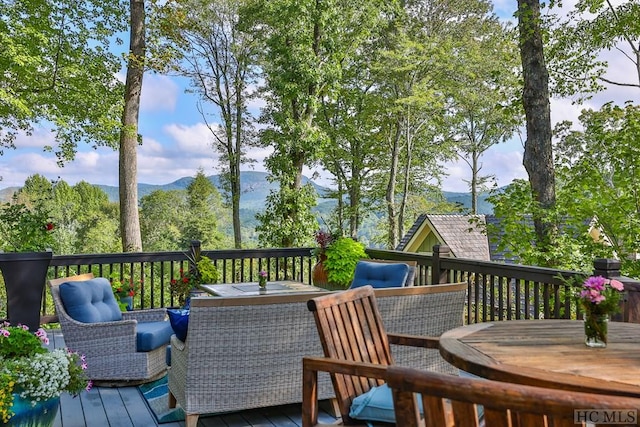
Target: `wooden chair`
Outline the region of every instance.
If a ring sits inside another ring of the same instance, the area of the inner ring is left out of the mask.
[[[639,425],[640,399],[634,398],[551,389],[475,378],[451,376],[410,368],[394,366],[388,368],[386,374],[387,384],[392,388],[397,427],[477,427],[483,425],[490,427],[531,427],[538,426],[571,427],[578,425],[600,425],[597,421],[607,421],[603,418],[605,409],[609,417],[613,416],[614,411],[619,411],[616,418],[609,418],[608,421],[624,421],[615,424]],[[424,418],[419,414],[417,401],[421,401],[424,412]],[[479,417],[480,410],[483,415]]]
[[[419,347],[425,349],[438,349],[438,338],[397,333],[387,334],[375,294],[390,294],[384,299],[400,298],[402,294],[412,295],[422,298],[433,290],[433,294],[442,297],[443,287],[455,293],[458,298],[447,298],[456,302],[454,310],[459,310],[456,323],[462,323],[462,309],[467,285],[455,284],[448,285],[386,289],[375,290],[370,286],[366,286],[315,298],[308,302],[308,308],[313,313],[325,357],[304,357],[303,362],[303,427],[317,426],[318,409],[317,394],[317,380],[318,372],[329,372],[336,396],[335,404],[344,425],[357,425],[363,422],[351,418],[349,414],[353,399],[374,387],[384,384],[387,367],[394,364],[390,344]],[[428,323],[429,304],[425,301],[421,307],[422,319],[414,322]],[[442,298],[435,303],[442,305]]]

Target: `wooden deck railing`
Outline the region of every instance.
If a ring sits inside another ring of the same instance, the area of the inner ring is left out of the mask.
[[[366,249],[371,258],[398,260],[415,260],[418,265],[416,285],[464,281],[468,284],[466,323],[501,320],[539,318],[579,318],[580,310],[572,296],[574,291],[561,279],[575,276],[577,272],[510,264],[455,258],[449,256],[450,250],[444,246],[435,246],[432,254],[402,252],[389,250]],[[172,307],[178,305],[170,291],[170,280],[179,278],[181,269],[188,267],[188,252],[177,251],[171,252],[99,254],[93,255],[54,255],[48,277],[59,277],[92,271],[96,276],[108,277],[113,274],[132,276],[139,282],[139,291],[134,300],[134,308]],[[220,282],[227,283],[256,281],[259,270],[267,270],[270,280],[293,279],[310,284],[315,261],[310,248],[273,249],[219,250],[201,252],[214,261],[221,274]],[[629,291],[624,303],[620,320],[640,322],[640,282],[620,276],[619,262],[614,260],[596,260],[593,273],[620,279]],[[51,299],[46,291],[46,297],[43,301],[42,314],[48,319],[54,319]]]
[[[367,253],[373,258],[404,260],[414,260],[418,262],[417,285],[423,285],[435,283],[466,282],[468,286],[466,322],[471,323],[500,320],[543,318],[581,318],[581,310],[574,297],[575,290],[564,281],[581,273],[574,271],[456,258],[451,258],[449,248],[445,246],[434,246],[432,255],[392,251],[368,249]],[[640,281],[620,276],[620,262],[616,260],[599,259],[594,261],[594,269],[592,274],[618,279],[624,283],[627,292],[622,303],[622,311],[615,319],[640,323]]]
[[[179,279],[181,270],[189,268],[188,250],[167,252],[123,253],[83,255],[68,255],[54,256],[49,268],[49,278],[69,276],[76,274],[91,272],[96,276],[109,277],[114,274],[123,277],[132,277],[138,285],[138,291],[134,299],[134,308],[175,307],[177,302],[171,293],[170,282],[174,279]],[[311,284],[311,271],[315,261],[311,254],[311,248],[276,248],[272,249],[262,249],[201,251],[202,254],[212,259],[220,274],[220,283],[232,283],[257,281],[258,271],[265,270],[268,274],[268,281],[292,279]],[[52,302],[47,292],[43,300],[42,315],[48,320],[52,314]]]

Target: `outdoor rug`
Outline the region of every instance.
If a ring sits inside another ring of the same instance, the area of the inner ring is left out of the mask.
[[[183,421],[185,418],[183,410],[179,407],[173,408],[168,408],[168,394],[167,375],[155,381],[138,386],[147,404],[153,413],[156,419],[159,424],[178,421]]]

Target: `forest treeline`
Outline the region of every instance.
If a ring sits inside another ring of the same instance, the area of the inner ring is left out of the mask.
[[[577,1],[566,7],[553,1],[548,9],[537,0],[518,0],[512,20],[497,17],[490,1],[366,0],[86,0],[29,0],[0,3],[0,63],[4,72],[0,87],[0,150],[15,148],[16,136],[32,132],[35,124],[49,125],[56,145],[43,147],[56,153],[61,162],[73,159],[78,143],[110,146],[120,151],[118,224],[68,229],[79,234],[98,229],[98,236],[75,236],[83,245],[99,243],[99,236],[121,238],[121,250],[139,250],[145,233],[145,251],[207,232],[200,240],[244,248],[239,206],[241,166],[251,161],[246,154],[257,147],[269,153],[264,165],[278,188],[269,195],[255,231],[259,246],[305,246],[313,244],[313,232],[320,226],[355,237],[375,211],[380,245],[393,249],[419,212],[448,212],[438,186],[448,161],[461,158],[470,168],[470,194],[491,187],[492,177],[482,171],[482,154],[493,145],[514,137],[523,140],[528,181],[518,181],[494,197],[495,213],[503,217],[503,247],[528,264],[588,270],[595,255],[620,257],[626,273],[638,269],[640,214],[635,161],[639,147],[637,92],[640,87],[640,0],[621,2]],[[198,97],[202,120],[209,128],[223,178],[224,198],[167,193],[148,203],[164,213],[156,217],[136,198],[136,145],[146,142],[137,133],[139,97],[145,71],[185,77]],[[318,224],[313,189],[302,182],[302,170],[319,166],[333,177],[336,209]],[[576,123],[560,122],[551,130],[549,99],[556,95],[586,106]],[[220,223],[230,218],[233,241],[224,241],[218,222],[214,228],[202,208],[228,209],[230,214],[216,217]],[[586,104],[595,93],[605,100],[611,87],[624,88],[630,102],[617,98],[596,106]],[[114,53],[113,43],[129,31],[129,53],[122,58]],[[610,60],[631,65],[637,73],[607,73]],[[599,238],[587,238],[589,226],[601,231]],[[126,82],[113,78],[126,67]],[[533,217],[534,228],[527,227],[526,217]],[[156,221],[152,231],[145,218]]]

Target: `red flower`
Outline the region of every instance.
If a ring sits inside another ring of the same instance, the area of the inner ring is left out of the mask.
[[[52,231],[54,228],[54,224],[50,222],[48,222],[45,226],[46,231]]]

